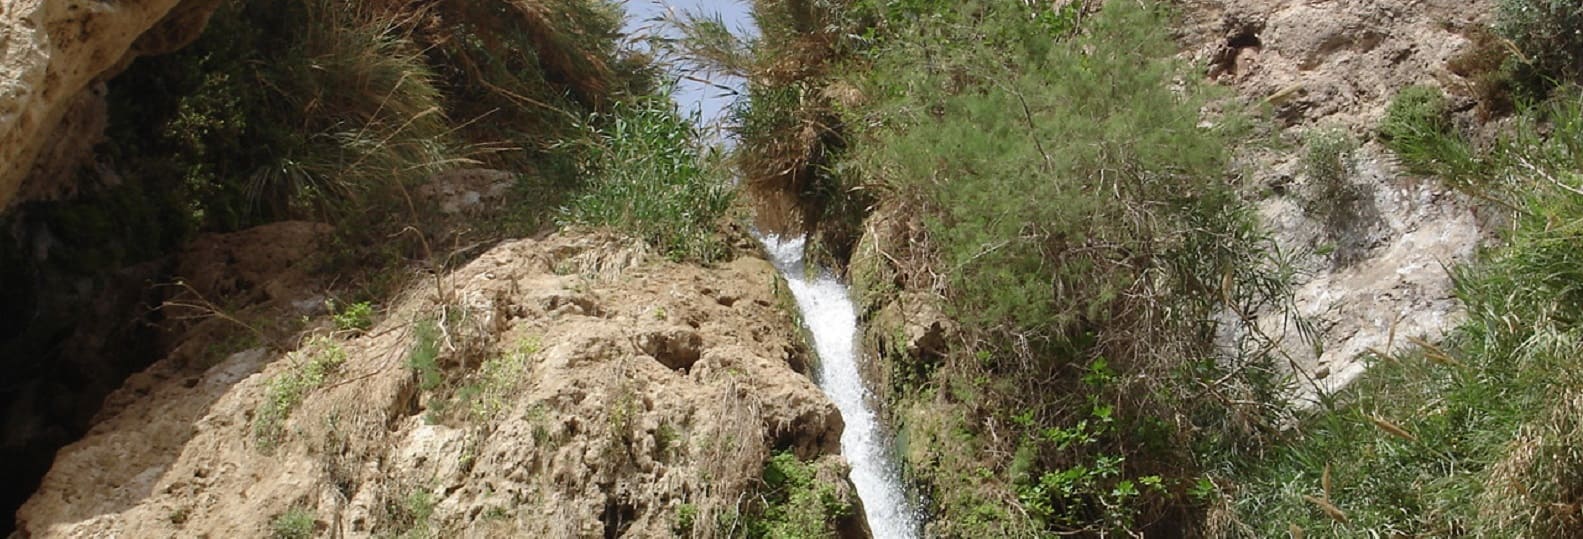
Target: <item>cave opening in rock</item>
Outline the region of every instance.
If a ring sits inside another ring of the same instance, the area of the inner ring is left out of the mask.
[[[157,306],[159,290],[149,285],[164,279],[168,265],[158,256],[151,261],[75,266],[72,261],[91,260],[122,244],[117,238],[103,238],[98,243],[63,243],[56,232],[65,217],[96,201],[33,203],[12,211],[3,224],[8,233],[0,235],[0,301],[7,307],[0,311],[0,405],[0,460],[7,463],[0,475],[0,506],[8,517],[0,520],[0,535],[10,533],[14,525],[12,515],[33,494],[61,448],[84,436],[107,396],[129,376],[146,368],[160,355]]]

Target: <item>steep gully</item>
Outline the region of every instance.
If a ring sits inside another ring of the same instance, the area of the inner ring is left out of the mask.
[[[809,268],[803,260],[804,237],[788,238],[760,233],[758,239],[788,284],[818,354],[818,384],[839,410],[846,424],[841,436],[841,453],[852,466],[852,478],[874,537],[917,537],[922,525],[915,505],[908,500],[893,456],[893,440],[869,402],[869,392],[858,368],[858,318],[845,284],[823,268]],[[694,13],[715,14],[742,33],[757,33],[745,3],[716,0],[697,0],[689,5],[666,6],[661,3],[628,2],[629,29],[640,35],[653,27],[640,27],[668,10],[688,10]],[[682,111],[696,111],[705,124],[719,122],[726,99],[719,95],[719,86],[742,87],[741,81],[712,81],[708,84],[682,77],[673,96]],[[706,134],[713,125],[703,125]]]
[[[774,264],[784,276],[800,310],[820,360],[818,384],[840,411],[845,423],[840,449],[852,468],[850,477],[864,506],[867,522],[875,537],[884,539],[917,537],[919,528],[919,516],[905,495],[890,449],[891,439],[868,401],[869,392],[858,368],[856,354],[857,315],[845,284],[826,272],[811,274],[804,261],[804,241],[802,237],[784,238],[769,235],[760,237]]]
[[[777,269],[782,273],[796,301],[820,361],[817,383],[839,410],[845,423],[840,450],[852,467],[850,477],[864,506],[865,516],[874,537],[882,539],[918,537],[922,521],[915,505],[906,496],[891,448],[893,439],[868,401],[870,393],[858,369],[856,336],[858,332],[856,311],[845,284],[822,268],[808,268],[804,260],[804,238],[761,234],[757,235]],[[746,3],[727,0],[695,0],[690,4],[672,6],[659,2],[629,2],[629,30],[638,36],[656,29],[645,24],[666,15],[666,10],[678,9],[717,16],[737,32],[751,35],[757,33]],[[697,111],[706,134],[721,120],[728,99],[718,94],[718,87],[742,88],[741,80],[712,80],[707,83],[688,77],[681,77],[673,97],[683,112]]]

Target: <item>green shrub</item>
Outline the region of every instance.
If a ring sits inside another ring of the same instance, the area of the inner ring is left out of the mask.
[[[1446,66],[1449,71],[1470,81],[1473,95],[1478,101],[1476,111],[1481,121],[1513,112],[1517,101],[1527,98],[1524,93],[1533,89],[1523,87],[1518,78],[1526,68],[1518,58],[1509,41],[1496,34],[1494,30],[1484,25],[1475,25],[1464,28],[1461,33],[1470,41],[1463,51],[1447,60]]]
[[[312,539],[316,530],[315,517],[309,510],[301,507],[294,507],[291,509],[275,517],[271,523],[272,536],[276,539]]]
[[[1387,146],[1396,153],[1404,167],[1414,173],[1437,176],[1455,185],[1466,186],[1476,184],[1486,174],[1469,143],[1457,132],[1451,121],[1447,100],[1440,89],[1427,86],[1410,86],[1400,91],[1391,102],[1378,130]]]
[[[369,302],[364,301],[351,304],[333,313],[332,318],[338,330],[345,331],[365,331],[373,326],[373,308]],[[335,307],[332,301],[331,308]]]
[[[1307,205],[1310,213],[1324,225],[1329,237],[1329,242],[1316,248],[1316,254],[1332,257],[1335,262],[1344,264],[1354,261],[1359,251],[1367,248],[1358,244],[1354,231],[1369,225],[1369,220],[1377,217],[1367,192],[1352,179],[1356,172],[1356,152],[1359,144],[1348,132],[1338,129],[1319,129],[1306,133],[1301,165],[1310,182]]]
[[[1583,33],[1578,32],[1583,26],[1583,5],[1573,0],[1501,0],[1497,10],[1495,27],[1497,32],[1511,40],[1526,58],[1536,76],[1560,80],[1576,80],[1583,72]]]
[[[293,364],[285,371],[270,378],[266,385],[264,403],[255,411],[253,425],[254,437],[262,450],[269,451],[280,442],[284,434],[284,422],[311,391],[323,385],[347,361],[347,354],[338,342],[328,337],[318,336],[308,340],[302,348],[286,357]]]
[[[936,499],[941,534],[965,536],[1027,533],[1027,518],[1046,532],[1119,532],[1141,528],[1198,504],[1173,484],[1201,477],[1200,468],[1217,455],[1256,449],[1281,413],[1273,357],[1256,353],[1223,361],[1212,347],[1215,312],[1273,304],[1282,283],[1264,269],[1267,240],[1226,176],[1229,151],[1246,122],[1236,113],[1202,116],[1213,89],[1188,82],[1160,6],[1120,0],[1081,20],[1076,10],[1034,16],[1022,3],[960,2],[896,25],[849,75],[872,103],[846,116],[857,126],[843,160],[832,165],[844,181],[916,209],[923,230],[911,237],[929,267],[903,270],[944,276],[946,305],[961,335],[949,359],[896,389],[907,436],[909,471]],[[1197,390],[1208,384],[1237,397],[1215,398]],[[1094,411],[1103,409],[1110,424],[1098,431]],[[971,435],[987,426],[1000,435],[993,439]],[[1108,373],[1085,382],[1089,370]]]
[[[225,2],[197,43],[175,54],[142,63],[112,84],[112,151],[127,160],[129,173],[152,182],[181,178],[180,192],[188,193],[193,215],[205,228],[228,230],[295,216],[378,224],[364,213],[371,206],[391,207],[403,189],[455,160],[440,93],[421,49],[411,40],[409,31],[391,21],[391,14],[342,2],[315,0],[281,5],[264,2]]]
[[[457,399],[465,403],[470,419],[474,421],[485,421],[493,418],[509,405],[527,374],[528,362],[538,351],[538,344],[536,340],[529,340],[522,343],[512,352],[493,356],[483,362],[472,376],[474,381],[466,387],[468,391],[458,391]]]
[[[111,118],[102,163],[113,163],[127,183],[159,196],[161,215],[139,225],[161,230],[137,235],[145,242],[203,231],[230,231],[290,218],[334,222],[344,248],[333,261],[374,266],[394,255],[386,238],[408,224],[428,233],[420,212],[426,209],[410,190],[438,171],[466,164],[523,171],[523,185],[511,195],[536,206],[537,211],[514,215],[512,233],[538,233],[567,190],[575,187],[570,168],[548,146],[575,132],[575,121],[629,95],[652,95],[656,71],[643,56],[622,52],[617,33],[622,21],[618,5],[605,0],[379,2],[234,0],[222,2],[199,40],[175,53],[144,58],[110,83]]]
[[[427,391],[436,389],[445,381],[438,362],[440,351],[440,331],[437,323],[432,320],[425,320],[418,323],[415,329],[415,338],[414,343],[408,354],[407,366],[418,379],[420,389]]]
[[[1323,199],[1339,199],[1349,194],[1351,178],[1356,168],[1354,161],[1358,143],[1347,131],[1336,129],[1312,131],[1305,135],[1305,151],[1302,158],[1303,171],[1319,186],[1317,197]]]
[[[612,227],[642,238],[674,260],[714,261],[728,250],[718,231],[733,196],[722,168],[702,148],[693,122],[677,113],[670,101],[654,97],[631,104],[616,104],[611,113],[590,117],[582,137],[563,143],[581,156],[580,167],[588,183],[561,211],[562,222]]]
[[[1406,87],[1399,91],[1390,104],[1379,128],[1380,133],[1388,142],[1411,141],[1424,137],[1429,134],[1448,133],[1452,128],[1449,116],[1448,103],[1443,93],[1439,88],[1419,85]]]
[[[841,518],[850,515],[855,509],[851,501],[840,496],[834,486],[821,481],[816,477],[817,471],[813,465],[801,461],[790,452],[776,454],[765,462],[762,475],[763,506],[757,516],[747,520],[747,533],[749,537],[775,538],[834,537],[836,522]]]
[[[400,535],[400,539],[423,539],[435,536],[430,523],[437,501],[433,492],[427,489],[420,488],[412,491],[402,501],[401,506],[398,512],[400,525],[406,530]]]
[[[678,536],[690,536],[697,521],[698,515],[698,511],[697,506],[689,503],[684,503],[677,507],[673,522],[671,528],[672,532]]]

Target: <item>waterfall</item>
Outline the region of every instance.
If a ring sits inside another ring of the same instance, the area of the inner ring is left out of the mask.
[[[777,269],[785,276],[818,353],[820,386],[839,409],[846,425],[841,438],[841,453],[851,465],[851,479],[863,504],[869,525],[876,539],[913,538],[919,534],[919,517],[901,487],[900,475],[892,459],[890,439],[868,401],[868,391],[858,369],[856,341],[857,315],[846,286],[833,276],[823,272],[811,278],[804,264],[804,238],[783,239],[775,236],[760,237]]]

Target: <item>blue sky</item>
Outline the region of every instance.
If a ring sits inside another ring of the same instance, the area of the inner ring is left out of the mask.
[[[665,14],[667,8],[680,12],[697,13],[712,16],[717,14],[731,29],[742,32],[754,32],[753,25],[749,12],[750,6],[746,0],[627,0],[623,3],[628,12],[627,31],[634,34],[649,31],[656,26],[650,21]],[[723,91],[705,84],[681,79],[674,97],[684,114],[700,110],[705,126],[718,125],[723,116],[724,110],[731,102],[731,96],[721,96]],[[730,87],[742,88],[742,80],[714,80],[715,83]]]

